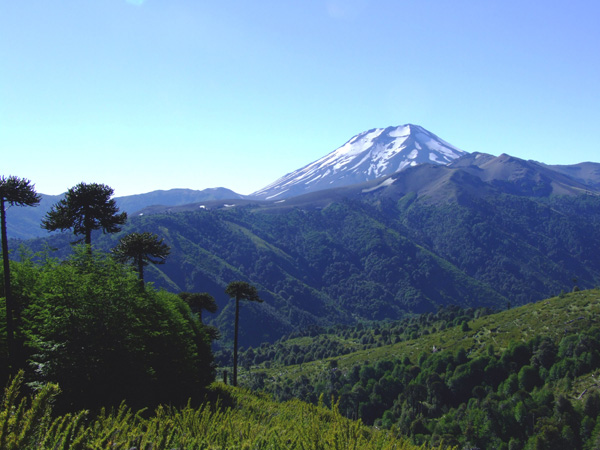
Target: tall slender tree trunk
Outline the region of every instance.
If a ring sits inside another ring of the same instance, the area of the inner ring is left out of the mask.
[[[143,274],[144,262],[142,257],[140,254],[137,259],[137,266],[138,275],[140,282],[140,284],[143,291],[144,288],[144,272]]]
[[[236,297],[235,318],[234,342],[233,370],[232,383],[233,386],[237,386],[237,373],[238,351],[238,339],[239,317],[239,306],[240,298]]]
[[[93,231],[89,228],[86,228],[85,235],[85,244],[87,253],[90,255],[92,254],[91,241],[91,231]]]
[[[10,267],[8,247],[5,205],[5,201],[3,197],[0,197],[1,232],[3,265],[4,273],[4,291],[6,310],[6,323],[7,341],[8,359],[10,367],[14,361],[14,321],[13,314],[14,308],[11,289],[10,276]]]
[[[89,219],[88,218],[90,213],[89,212],[89,207],[85,207],[85,216],[83,220],[85,228],[85,243],[88,254],[91,255],[92,253],[91,243],[92,225]]]

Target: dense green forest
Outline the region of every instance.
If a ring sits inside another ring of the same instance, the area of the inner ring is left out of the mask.
[[[84,245],[70,258],[60,261],[41,255],[21,255],[22,262],[11,263],[13,293],[20,306],[16,319],[19,354],[14,365],[26,368],[11,379],[0,410],[0,448],[15,449],[80,449],[265,448],[292,449],[320,448],[345,449],[417,449],[409,441],[392,432],[379,431],[343,417],[335,403],[327,409],[291,399],[284,403],[276,403],[268,398],[218,384],[210,385],[215,371],[210,345],[214,332],[202,323],[180,296],[146,285],[142,287],[137,273],[108,255],[97,251],[91,254]],[[3,378],[7,378],[8,360],[2,358]],[[21,390],[31,393],[29,400],[20,394]],[[3,332],[2,347],[7,346]]]
[[[304,336],[291,336],[274,344],[246,350],[241,357],[247,370],[243,379],[247,386],[272,393],[279,400],[298,398],[315,403],[321,398],[335,399],[341,414],[411,437],[414,443],[453,444],[465,448],[522,449],[596,449],[600,443],[600,385],[596,378],[600,373],[600,290],[570,294],[496,314],[452,308],[391,324],[349,328],[339,332],[335,329],[314,331]],[[309,362],[315,353],[326,358]],[[329,348],[351,349],[337,354]],[[259,365],[250,366],[250,357]]]
[[[262,305],[247,305],[242,317],[240,343],[257,347],[263,342],[274,342],[282,336],[314,325],[326,327],[340,323],[402,318],[406,314],[437,311],[440,306],[455,304],[461,307],[504,309],[509,302],[514,306],[572,290],[574,277],[582,290],[600,284],[600,198],[595,196],[532,198],[505,194],[489,198],[467,198],[458,203],[434,205],[407,193],[399,198],[344,199],[321,207],[283,208],[254,205],[209,210],[199,209],[132,217],[123,228],[122,234],[147,231],[162,237],[172,250],[165,265],[148,268],[147,279],[170,291],[212,292],[220,308],[215,316],[207,315],[205,320],[218,328],[224,337],[221,342],[225,347],[232,342],[233,311],[223,288],[232,280],[246,280],[258,288],[265,301]],[[27,244],[37,251],[50,244],[61,258],[70,251],[71,235],[54,235],[43,241],[32,241]],[[108,250],[116,245],[119,234],[94,237],[96,247]]]
[[[19,351],[12,366],[26,368],[26,381],[33,386],[51,382],[58,382],[63,393],[58,399],[57,407],[61,410],[117,405],[125,399],[132,406],[149,406],[160,402],[183,403],[214,379],[214,366],[211,348],[211,334],[179,296],[148,286],[141,290],[137,275],[130,268],[99,252],[90,255],[83,247],[64,262],[48,258],[36,263],[32,257],[23,257],[23,263],[12,263],[12,288],[18,305],[16,337]],[[3,375],[6,380],[7,360],[2,352]]]
[[[180,297],[147,286],[141,291],[137,273],[99,252],[90,256],[84,247],[71,258],[61,262],[41,256],[13,264],[14,291],[23,307],[19,314],[19,338],[24,347],[21,356],[32,368],[5,394],[4,411],[0,413],[7,442],[17,442],[13,448],[53,448],[68,441],[67,448],[126,448],[156,439],[158,449],[190,442],[194,445],[274,445],[278,448],[304,448],[313,444],[335,449],[335,441],[362,448],[386,448],[410,443],[395,440],[394,436],[408,436],[413,444],[508,449],[559,448],[592,449],[598,446],[600,399],[597,380],[600,367],[599,291],[578,292],[494,314],[485,309],[442,308],[436,313],[416,315],[397,322],[313,329],[291,335],[274,344],[244,351],[240,359],[247,368],[241,375],[245,386],[269,392],[279,401],[290,402],[277,406],[265,399],[215,386],[205,389],[213,376],[208,333]],[[17,385],[24,383],[38,393],[29,406],[15,399]],[[158,408],[154,414],[135,414],[137,406],[162,403],[181,404],[182,408]],[[124,399],[135,408],[99,412],[99,406],[117,406]],[[293,399],[325,404],[332,412],[313,409]],[[342,415],[390,432],[370,431],[355,422],[345,422]],[[239,433],[234,426],[213,423],[226,416],[248,432]],[[285,415],[305,418],[293,427],[285,426]],[[257,433],[251,423],[261,423],[263,432]],[[188,431],[188,427],[205,430],[202,434]],[[83,407],[97,412],[77,413]],[[184,407],[189,396],[196,403]],[[50,414],[50,396],[56,415]]]
[[[436,313],[415,314],[398,321],[385,321],[361,323],[354,325],[336,325],[329,327],[313,326],[284,336],[273,344],[266,342],[255,348],[250,347],[240,353],[240,364],[245,367],[261,365],[268,368],[277,365],[295,365],[322,359],[332,358],[361,350],[380,347],[418,338],[452,326],[461,325],[469,320],[490,314],[494,311],[486,307],[475,309],[471,308],[463,309],[455,305],[440,308]],[[218,351],[215,356],[220,366],[226,366],[231,359],[230,351],[224,350]]]

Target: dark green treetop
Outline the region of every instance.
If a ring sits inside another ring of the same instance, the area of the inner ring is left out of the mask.
[[[199,320],[202,321],[202,311],[205,310],[211,313],[215,313],[218,308],[215,300],[213,296],[205,292],[201,293],[179,292],[178,296],[187,303],[193,311],[197,312]]]
[[[131,261],[136,269],[140,280],[143,286],[144,281],[143,268],[150,263],[155,264],[164,264],[168,255],[170,254],[170,247],[166,244],[155,233],[145,232],[139,233],[135,232],[127,235],[121,238],[119,243],[112,251],[118,261],[123,262],[127,262]]]
[[[75,235],[84,235],[84,244],[91,245],[91,231],[101,229],[105,233],[114,233],[120,231],[120,226],[126,222],[128,215],[124,212],[120,213],[115,201],[112,197],[114,190],[107,185],[94,183],[87,184],[82,182],[67,191],[65,198],[54,205],[42,221],[42,228],[51,231],[72,229]]]

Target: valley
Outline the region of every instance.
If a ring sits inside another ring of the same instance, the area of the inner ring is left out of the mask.
[[[408,320],[363,327],[314,331],[307,336],[284,338],[273,345],[247,350],[240,356],[245,370],[242,375],[243,385],[270,393],[280,401],[298,398],[314,404],[323,399],[331,406],[331,400],[345,416],[412,437],[412,442],[438,445],[442,442],[464,448],[510,448],[505,444],[528,445],[524,448],[593,448],[598,443],[593,430],[600,407],[600,331],[598,319],[600,312],[600,290],[591,290],[572,293],[492,314],[484,310],[463,310],[452,308],[429,314],[415,316]],[[317,356],[321,350],[327,352],[333,347],[334,355],[294,364],[289,355],[303,355],[302,347]],[[336,350],[331,342],[338,342],[345,351]]]
[[[368,130],[322,158],[279,179],[251,195],[243,196],[225,188],[159,191],[115,199],[115,204],[129,215],[118,233],[93,232],[87,258],[69,232],[43,234],[35,228],[59,196],[41,196],[40,208],[11,209],[9,219],[12,254],[22,315],[23,364],[37,364],[38,370],[27,374],[32,385],[61,378],[68,397],[57,402],[60,412],[130,396],[133,408],[170,399],[181,404],[186,394],[229,404],[234,409],[216,410],[216,414],[242,414],[238,420],[252,424],[256,417],[244,409],[249,404],[280,411],[304,411],[303,431],[285,431],[289,449],[318,443],[298,437],[324,420],[337,424],[334,430],[322,429],[330,448],[340,428],[355,430],[350,441],[367,449],[375,441],[389,445],[520,450],[539,448],[593,449],[598,444],[600,345],[598,322],[600,271],[600,163],[582,163],[570,166],[552,166],[503,154],[465,153],[417,125]],[[81,379],[117,367],[101,341],[79,321],[98,331],[111,326],[106,342],[121,334],[137,363],[127,376],[146,380],[134,388],[99,383],[96,393],[73,395]],[[121,237],[147,232],[169,248],[164,263],[147,265],[141,291],[134,271],[109,257]],[[240,383],[249,393],[208,382],[230,371],[237,311],[224,289],[236,279],[254,286],[264,302],[243,302],[239,319]],[[207,293],[216,307],[203,314],[176,293]],[[81,338],[95,349],[81,366],[63,348],[79,349]],[[48,305],[71,326],[59,327],[46,317]],[[178,365],[187,382],[177,384],[167,367]],[[63,271],[83,284],[60,283]],[[260,436],[249,434],[243,442],[259,445]],[[175,409],[161,423],[180,419]],[[116,322],[102,322],[108,310]],[[136,322],[132,330],[114,324]],[[138,321],[126,305],[136,305]],[[269,445],[282,442],[270,434]],[[84,300],[70,300],[73,291]],[[189,408],[180,414],[201,414]],[[83,309],[72,316],[69,308]],[[180,345],[181,357],[172,352]]]

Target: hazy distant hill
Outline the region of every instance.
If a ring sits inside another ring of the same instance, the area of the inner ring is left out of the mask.
[[[7,220],[7,233],[9,238],[22,239],[29,239],[41,236],[47,236],[49,233],[41,228],[41,222],[46,213],[53,205],[64,197],[64,195],[59,195],[55,196],[42,194],[40,204],[35,207],[9,207],[6,212]]]
[[[152,191],[148,193],[128,196],[118,197],[116,199],[120,209],[130,214],[152,205],[176,206],[205,201],[223,200],[230,199],[240,199],[245,197],[225,188],[209,188],[202,190],[177,189]]]
[[[590,162],[584,162],[579,164],[569,165],[550,165],[548,167],[555,171],[563,173],[587,185],[600,189],[600,163]]]
[[[210,188],[202,190],[181,189],[159,190],[143,194],[119,197],[115,198],[120,209],[130,214],[152,205],[173,206],[188,204],[195,202],[243,198],[243,196],[225,188]],[[38,207],[12,207],[8,212],[7,228],[9,237],[19,239],[26,239],[47,236],[48,232],[40,227],[41,221],[53,205],[64,197],[64,194],[56,196],[42,194],[42,201]]]
[[[280,211],[297,208],[321,208],[345,199],[376,201],[384,199],[397,200],[408,194],[413,194],[422,201],[431,204],[466,201],[495,195],[508,194],[524,197],[544,198],[558,196],[600,195],[600,176],[595,179],[596,169],[600,170],[600,164],[586,163],[570,166],[558,166],[561,170],[554,170],[554,166],[549,166],[538,162],[525,160],[505,154],[497,156],[481,153],[466,154],[446,165],[424,163],[408,167],[399,172],[370,181],[336,188],[318,190],[298,196],[267,201],[254,199],[250,196],[242,197],[234,201],[211,201],[182,205],[175,207],[154,206],[141,212],[151,214],[171,212],[193,211],[201,206],[213,209],[240,207],[253,207],[261,210]],[[580,175],[576,177],[569,176],[571,172]]]

